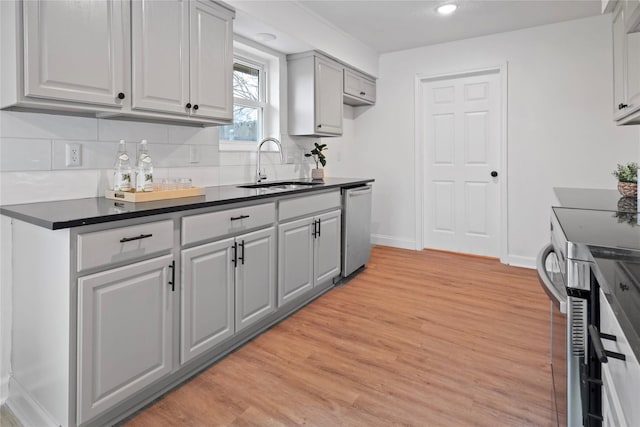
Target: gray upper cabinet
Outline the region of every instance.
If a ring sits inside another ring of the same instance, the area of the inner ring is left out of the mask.
[[[629,3],[635,6],[636,0],[628,2],[620,2],[614,11],[612,24],[613,46],[613,71],[614,83],[613,116],[618,125],[635,124],[640,124],[640,31],[635,31],[628,32],[628,13],[637,13],[630,9]]]
[[[79,278],[78,283],[78,405],[77,410],[78,424],[83,423],[131,396],[153,382],[169,374],[172,369],[172,310],[169,268],[173,260],[172,254]]]
[[[376,98],[376,84],[375,79],[366,75],[347,68],[344,68],[344,75],[343,85],[344,93],[344,103],[350,105],[354,106],[371,105],[375,104]]]
[[[192,106],[189,114],[193,116],[216,119],[233,120],[232,84],[233,62],[233,35],[232,24],[233,14],[227,9],[208,0],[190,0],[190,102]]]
[[[182,364],[213,348],[219,343],[234,334],[234,238],[228,238],[223,240],[187,249],[182,251],[182,281],[181,316],[181,360]]]
[[[274,227],[236,237],[238,254],[235,289],[235,306],[236,333],[253,324],[276,310],[276,258],[275,245],[276,237]]]
[[[132,17],[132,108],[187,115],[189,110],[186,106],[189,101],[189,0],[174,1],[134,0],[131,5]]]
[[[222,3],[209,0],[107,0],[103,1],[43,0],[1,1],[2,15],[3,60],[0,64],[3,77],[3,89],[0,100],[0,108],[22,108],[92,114],[98,117],[136,118],[147,120],[207,125],[228,124],[233,119],[232,87],[233,53],[232,45],[234,10]]]
[[[60,101],[71,101],[120,108],[126,95],[125,78],[125,33],[128,11],[128,3],[124,1],[110,0],[95,2],[82,2],[67,0],[53,1],[36,0],[23,2],[24,24],[24,97],[44,98]]]
[[[316,52],[311,52],[287,56],[288,66],[289,134],[299,136],[338,136],[342,134],[343,103],[343,66],[337,62]]]
[[[132,57],[133,95],[132,108],[196,117],[228,120],[232,120],[232,94],[229,88],[232,72],[232,15],[228,10],[206,0],[175,0],[167,1],[145,0],[132,0]]]

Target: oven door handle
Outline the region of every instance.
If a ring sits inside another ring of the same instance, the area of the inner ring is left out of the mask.
[[[559,308],[562,313],[566,313],[567,298],[560,293],[549,276],[545,265],[547,257],[554,251],[553,244],[548,244],[538,254],[536,262],[536,266],[540,282],[544,290],[555,305]]]
[[[597,328],[593,325],[588,326],[589,337],[593,345],[593,348],[600,363],[608,363],[608,357],[609,357],[625,361],[627,357],[623,354],[606,350],[605,350],[602,342],[602,338],[611,339],[615,341],[615,336],[604,334],[600,334]]]

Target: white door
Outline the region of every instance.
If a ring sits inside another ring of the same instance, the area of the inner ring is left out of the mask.
[[[341,210],[335,211],[320,215],[315,219],[316,225],[314,244],[314,286],[321,284],[339,275],[341,271],[341,250],[340,246],[341,240]]]
[[[193,0],[190,3],[190,101],[192,105],[191,114],[200,117],[226,119],[232,119],[232,101],[233,43],[232,20],[230,12],[226,9],[209,1]]]
[[[313,287],[314,271],[313,272],[314,252],[313,218],[306,218],[290,222],[278,226],[279,233],[278,244],[278,302],[279,306],[289,302],[310,291]]]
[[[235,299],[236,333],[268,315],[276,310],[276,286],[275,227],[266,229],[236,237],[238,247],[238,265],[236,271],[236,295]]]
[[[504,171],[499,171],[501,138],[500,85],[499,73],[491,73],[445,80],[422,81],[424,160],[424,247],[495,257],[499,257],[500,243],[500,180],[504,178]]]
[[[143,388],[168,374],[172,368],[172,314],[168,271],[173,259],[172,254],[79,278],[78,283],[78,422],[83,423],[132,395]]]
[[[316,77],[315,95],[316,129],[317,133],[323,133],[341,135],[343,124],[343,70],[340,65],[334,62],[315,57],[315,67]]]
[[[154,0],[133,0],[132,5],[132,74],[133,78],[132,91],[132,108],[187,115],[190,110],[185,106],[189,101],[189,0],[158,1]]]
[[[182,364],[214,347],[221,342],[234,334],[234,273],[235,269],[233,253],[234,239],[231,238],[187,249],[182,251],[182,287],[181,310],[181,360]]]
[[[24,74],[25,96],[39,97],[65,101],[73,101],[117,107],[121,107],[126,96],[125,89],[125,49],[124,45],[128,10],[128,3],[118,0],[96,1],[80,1],[68,0],[50,1],[24,1],[24,57],[25,61]]]

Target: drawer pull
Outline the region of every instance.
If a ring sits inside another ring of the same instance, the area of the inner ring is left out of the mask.
[[[230,217],[231,221],[233,221],[245,219],[250,217],[250,215],[242,215],[235,217]]]
[[[152,237],[152,234],[142,234],[136,237],[126,238],[124,238],[120,239],[120,242],[123,243],[131,241],[139,240],[147,238]]]

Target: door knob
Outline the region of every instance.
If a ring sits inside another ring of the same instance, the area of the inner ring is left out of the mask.
[[[491,174],[490,172],[491,177],[495,177],[494,178],[498,176],[498,172],[496,171],[491,171]]]

